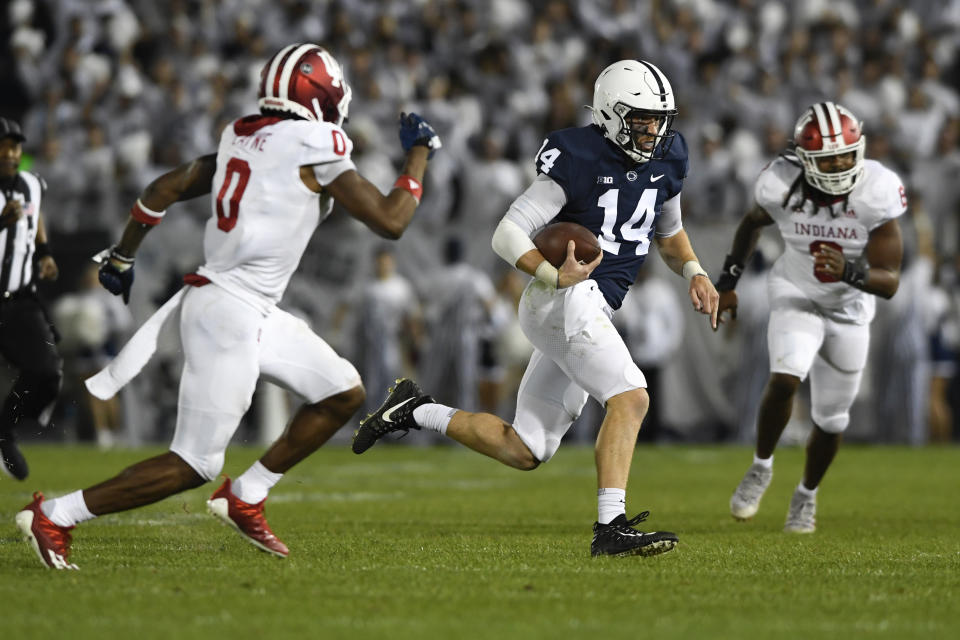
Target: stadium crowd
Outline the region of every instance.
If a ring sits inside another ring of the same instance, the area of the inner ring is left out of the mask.
[[[300,313],[371,381],[413,372],[445,402],[508,412],[528,349],[516,325],[514,300],[523,284],[488,248],[493,227],[534,174],[533,158],[547,131],[588,124],[593,79],[612,60],[641,57],[657,64],[671,80],[680,106],[675,126],[689,141],[692,167],[684,188],[683,215],[707,269],[718,270],[735,224],[751,202],[753,182],[762,166],[785,148],[801,109],[825,98],[844,104],[864,121],[868,155],[899,172],[909,191],[904,279],[896,297],[880,305],[856,438],[918,444],[955,438],[958,411],[956,368],[960,336],[960,90],[960,1],[886,0],[635,0],[196,0],[11,0],[0,17],[0,114],[21,122],[33,170],[49,183],[43,209],[61,271],[60,284],[47,291],[65,338],[64,354],[86,354],[66,386],[58,424],[69,430],[81,420],[79,375],[89,373],[89,352],[115,349],[116,332],[89,328],[105,316],[95,295],[56,304],[79,288],[88,257],[109,243],[140,189],[165,169],[215,149],[220,130],[235,117],[254,112],[260,67],[272,52],[294,41],[321,43],[342,61],[355,96],[345,128],[353,141],[357,167],[386,193],[401,161],[393,133],[399,111],[420,111],[437,127],[446,148],[429,167],[423,203],[411,228],[390,253],[346,216],[334,216],[319,229],[282,306]],[[692,440],[749,439],[766,365],[764,290],[759,277],[781,248],[769,237],[743,282],[740,326],[716,336],[688,321],[686,340],[673,339],[648,363],[665,389],[658,436]],[[176,207],[141,253],[131,312],[141,322],[201,260],[202,227],[210,211],[207,197]],[[180,354],[169,348],[127,404],[137,404],[130,441],[165,439],[171,431]],[[658,294],[659,315],[643,304],[628,305],[623,315],[628,341],[664,345],[648,333],[675,327],[672,296]],[[717,364],[704,371],[685,352],[710,344]],[[653,275],[677,291],[683,285],[658,264]],[[266,391],[257,405],[273,406]]]

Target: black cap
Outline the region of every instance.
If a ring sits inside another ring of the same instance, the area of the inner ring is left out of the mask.
[[[0,139],[5,138],[12,138],[17,141],[23,143],[26,139],[19,125],[16,121],[9,119],[0,117]]]

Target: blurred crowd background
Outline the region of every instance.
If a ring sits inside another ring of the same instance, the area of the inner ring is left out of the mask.
[[[395,125],[399,111],[418,111],[435,125],[445,144],[428,169],[424,200],[402,240],[387,244],[341,212],[320,226],[282,305],[303,317],[362,373],[373,405],[396,375],[413,375],[442,402],[512,415],[514,395],[530,349],[518,328],[514,309],[525,281],[488,248],[492,229],[534,175],[533,157],[549,130],[589,124],[593,82],[603,67],[620,58],[643,58],[658,65],[672,82],[680,110],[675,126],[688,140],[692,161],[682,200],[684,223],[706,268],[717,273],[761,167],[785,148],[800,112],[815,101],[835,100],[864,120],[868,155],[896,170],[907,186],[910,209],[902,221],[906,245],[902,285],[892,301],[879,301],[868,368],[848,435],[859,440],[919,444],[956,439],[958,407],[960,136],[960,1],[888,0],[403,0],[10,0],[0,12],[0,114],[19,120],[26,136],[24,166],[46,178],[49,188],[42,204],[62,278],[43,290],[61,333],[68,377],[53,425],[36,439],[134,444],[167,441],[173,430],[180,363],[176,334],[167,335],[153,364],[113,403],[92,402],[79,382],[102,364],[202,260],[202,228],[211,207],[206,197],[175,207],[139,251],[133,298],[128,308],[99,288],[89,257],[118,239],[130,206],[143,186],[168,168],[215,150],[220,131],[231,120],[256,111],[257,82],[263,61],[287,43],[309,41],[324,45],[342,62],[354,93],[347,124],[358,169],[386,193],[397,175],[402,156]],[[765,271],[782,249],[775,230],[769,230],[739,287],[741,318],[714,335],[686,301],[686,282],[668,271],[654,251],[618,318],[628,343],[651,383],[652,413],[641,437],[659,441],[751,441],[758,400],[767,375]],[[276,434],[294,400],[264,384],[237,438],[248,442]],[[569,437],[592,442],[601,409],[592,403]],[[799,443],[810,423],[801,400],[785,438]]]

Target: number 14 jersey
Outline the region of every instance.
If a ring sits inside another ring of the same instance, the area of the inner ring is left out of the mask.
[[[197,272],[265,312],[278,303],[298,265],[313,232],[332,209],[332,198],[312,192],[301,180],[300,166],[311,165],[320,185],[327,185],[342,173],[355,167],[351,159],[352,143],[340,127],[332,123],[252,115],[240,119],[227,126],[222,134],[217,154],[217,166],[212,185],[212,217],[207,221],[204,237],[205,263]]]
[[[870,323],[875,312],[875,297],[842,282],[815,275],[813,254],[822,243],[843,252],[846,259],[855,259],[863,253],[871,231],[888,221],[903,215],[907,204],[902,182],[894,172],[874,160],[864,160],[864,173],[846,199],[833,203],[829,208],[816,206],[808,199],[803,199],[801,188],[797,188],[786,203],[787,194],[803,169],[784,157],[778,157],[761,172],[755,187],[756,202],[776,221],[786,248],[772,268],[769,279],[769,293],[773,306],[810,307],[835,321],[862,324]]]
[[[665,157],[640,164],[633,162],[604,136],[596,125],[553,131],[544,142],[536,158],[537,173],[546,175],[562,187],[566,195],[566,202],[552,222],[573,222],[584,226],[597,236],[604,255],[600,264],[591,274],[612,309],[618,309],[628,289],[634,282],[654,236],[665,237],[678,233],[682,227],[679,219],[672,220],[666,229],[660,222],[665,202],[679,195],[688,169],[688,157],[685,139],[677,132]]]

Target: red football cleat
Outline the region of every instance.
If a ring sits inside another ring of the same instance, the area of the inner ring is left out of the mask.
[[[78,566],[68,562],[72,537],[70,532],[74,527],[62,527],[54,523],[42,512],[41,505],[44,499],[42,493],[35,492],[33,501],[29,504],[15,516],[16,524],[45,566],[61,570],[78,570]]]
[[[225,481],[210,498],[207,502],[208,511],[222,521],[235,529],[247,540],[260,549],[282,558],[286,557],[289,553],[288,547],[276,537],[270,528],[264,516],[264,507],[265,499],[257,504],[249,504],[242,501],[231,493],[231,480],[227,477]]]

